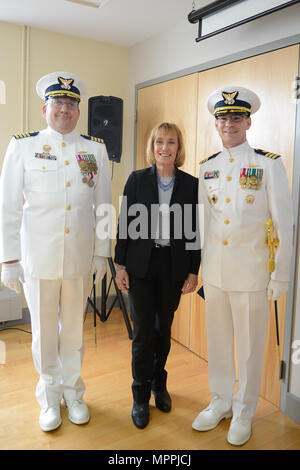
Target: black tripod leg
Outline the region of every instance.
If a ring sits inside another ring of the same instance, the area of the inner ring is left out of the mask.
[[[96,326],[96,317],[97,313],[96,304],[96,295],[95,278],[95,274],[93,274],[93,298],[94,316],[94,336],[95,346],[97,343]]]
[[[113,263],[112,258],[108,258],[108,261],[110,268],[114,284],[118,299],[125,323],[127,328],[128,334],[130,339],[132,339],[132,330],[130,322],[128,316],[125,304],[122,293],[118,287],[115,280],[116,271]]]
[[[105,274],[102,280],[102,284],[101,303],[101,320],[104,322],[106,319],[106,308],[107,292],[106,294],[107,285],[106,281],[107,279],[107,275]]]

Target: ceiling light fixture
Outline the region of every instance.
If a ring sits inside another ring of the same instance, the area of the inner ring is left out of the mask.
[[[72,3],[74,3],[79,4],[90,7],[98,8],[103,6],[110,0],[65,0]]]

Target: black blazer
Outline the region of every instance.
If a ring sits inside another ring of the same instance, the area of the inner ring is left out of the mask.
[[[123,197],[120,214],[115,252],[115,263],[125,265],[128,273],[143,279],[147,273],[155,236],[155,230],[157,226],[157,220],[159,204],[156,165],[150,168],[134,171],[130,174],[125,186]],[[176,168],[174,185],[169,208],[174,204],[178,205],[182,215],[181,219],[176,218],[170,210],[170,237],[172,268],[172,275],[174,280],[185,280],[189,273],[198,274],[201,259],[197,208],[198,194],[198,179]],[[135,215],[130,215],[130,207],[137,203],[142,204],[147,210],[148,217],[143,226],[138,227],[140,213],[135,211]],[[133,239],[129,228],[131,223],[135,225],[141,234],[137,239]],[[186,243],[193,244],[193,249],[186,247]],[[180,224],[182,236],[178,239],[178,232],[180,235]],[[186,227],[183,226],[186,217]]]

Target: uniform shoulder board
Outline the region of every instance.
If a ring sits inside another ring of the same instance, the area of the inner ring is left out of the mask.
[[[258,149],[254,149],[255,153],[265,156],[272,159],[276,159],[282,157],[278,154],[275,154],[264,150]]]
[[[31,137],[35,136],[39,134],[39,131],[35,132],[31,132],[25,133],[14,134],[13,137],[16,139],[21,139],[29,137]]]
[[[210,160],[211,159],[215,158],[215,157],[221,153],[222,152],[218,152],[214,154],[213,154],[205,159],[201,161],[200,160],[200,165]]]
[[[81,134],[82,137],[88,140],[89,140],[100,143],[104,143],[103,139],[87,135],[85,135]]]

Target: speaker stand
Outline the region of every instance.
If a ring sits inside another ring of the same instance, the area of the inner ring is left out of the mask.
[[[86,312],[89,305],[89,303],[92,307],[94,312],[94,324],[95,340],[95,344],[97,343],[96,332],[96,322],[97,314],[100,319],[103,322],[107,321],[114,306],[117,300],[122,311],[123,316],[127,329],[129,339],[132,339],[132,330],[130,322],[125,304],[122,293],[118,287],[115,280],[116,271],[113,263],[112,258],[108,258],[108,262],[110,270],[112,276],[107,290],[107,278],[106,273],[102,280],[101,308],[101,311],[98,310],[96,304],[96,294],[95,273],[93,276],[93,301],[89,296],[87,300]],[[114,282],[115,289],[116,291],[116,295],[110,308],[108,312],[106,312],[106,308],[107,300],[110,289],[112,282]]]

